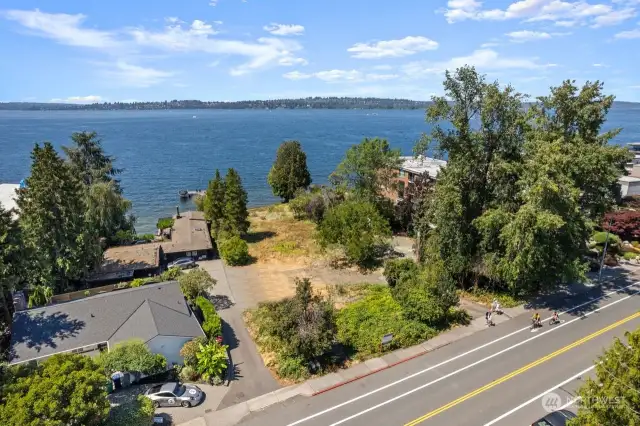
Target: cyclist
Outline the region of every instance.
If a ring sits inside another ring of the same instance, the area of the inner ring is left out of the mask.
[[[532,321],[535,327],[539,326],[541,323],[540,314],[537,312],[535,312],[532,318]]]
[[[553,323],[558,323],[559,321],[559,317],[557,311],[554,311],[552,319]]]

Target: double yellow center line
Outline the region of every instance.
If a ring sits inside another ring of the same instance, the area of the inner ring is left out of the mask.
[[[634,314],[591,334],[564,347],[529,364],[487,384],[461,397],[406,424],[405,426],[413,426],[423,422],[451,408],[500,384],[505,382],[514,377],[553,358],[566,352],[603,334],[640,316],[640,311]]]

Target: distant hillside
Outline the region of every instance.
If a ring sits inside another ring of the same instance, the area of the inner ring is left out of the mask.
[[[227,102],[188,100],[178,100],[155,102],[136,102],[126,103],[122,102],[86,104],[82,105],[76,104],[17,102],[0,103],[0,110],[159,110],[182,109],[425,109],[431,102],[417,101],[403,99],[332,97],[309,97],[311,98],[297,99],[253,100],[245,101]]]
[[[425,109],[432,103],[428,101],[416,101],[405,99],[337,97],[311,97],[296,99],[254,100],[228,102],[189,100],[179,100],[152,102],[124,102],[83,104],[16,102],[0,103],[0,110],[22,110],[26,111],[47,110],[170,110],[181,109],[185,110],[192,109]],[[640,109],[640,103],[616,101],[613,107]],[[526,107],[531,103],[525,103]]]

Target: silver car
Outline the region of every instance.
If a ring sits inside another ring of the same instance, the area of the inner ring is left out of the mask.
[[[182,269],[195,268],[197,265],[195,261],[190,257],[182,257],[168,264],[167,269],[175,267]]]
[[[162,407],[173,407],[180,406],[188,408],[199,404],[202,400],[204,394],[200,388],[194,385],[188,384],[180,384],[176,382],[170,382],[160,385],[155,385],[146,391],[144,395],[152,400],[155,408]]]

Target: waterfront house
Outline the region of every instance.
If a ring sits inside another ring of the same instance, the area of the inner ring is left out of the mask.
[[[93,285],[104,284],[129,280],[151,276],[159,274],[163,257],[162,246],[158,243],[145,243],[145,244],[111,247],[106,250],[103,255],[103,261],[99,267],[87,278],[87,281]]]
[[[394,175],[393,182],[389,189],[384,191],[385,196],[395,202],[402,200],[406,189],[414,184],[414,179],[419,176],[435,180],[442,167],[446,166],[446,161],[423,156],[416,157],[410,156],[404,156],[400,158],[402,162],[400,167]]]
[[[184,343],[196,337],[205,335],[202,328],[187,303],[178,283],[174,281],[147,285],[141,287],[119,290],[71,301],[15,312],[13,320],[10,354],[10,365],[33,361],[40,361],[59,353],[76,353],[94,356],[118,343],[135,338],[143,340],[153,353],[165,355],[169,366],[184,362],[179,353]]]
[[[204,217],[204,213],[197,211],[188,211],[183,213],[174,215],[174,223],[171,229],[170,236],[170,241],[161,242],[164,258],[167,263],[182,257],[191,257],[195,259],[204,259],[211,258],[214,254],[214,250],[209,230],[209,227]]]

